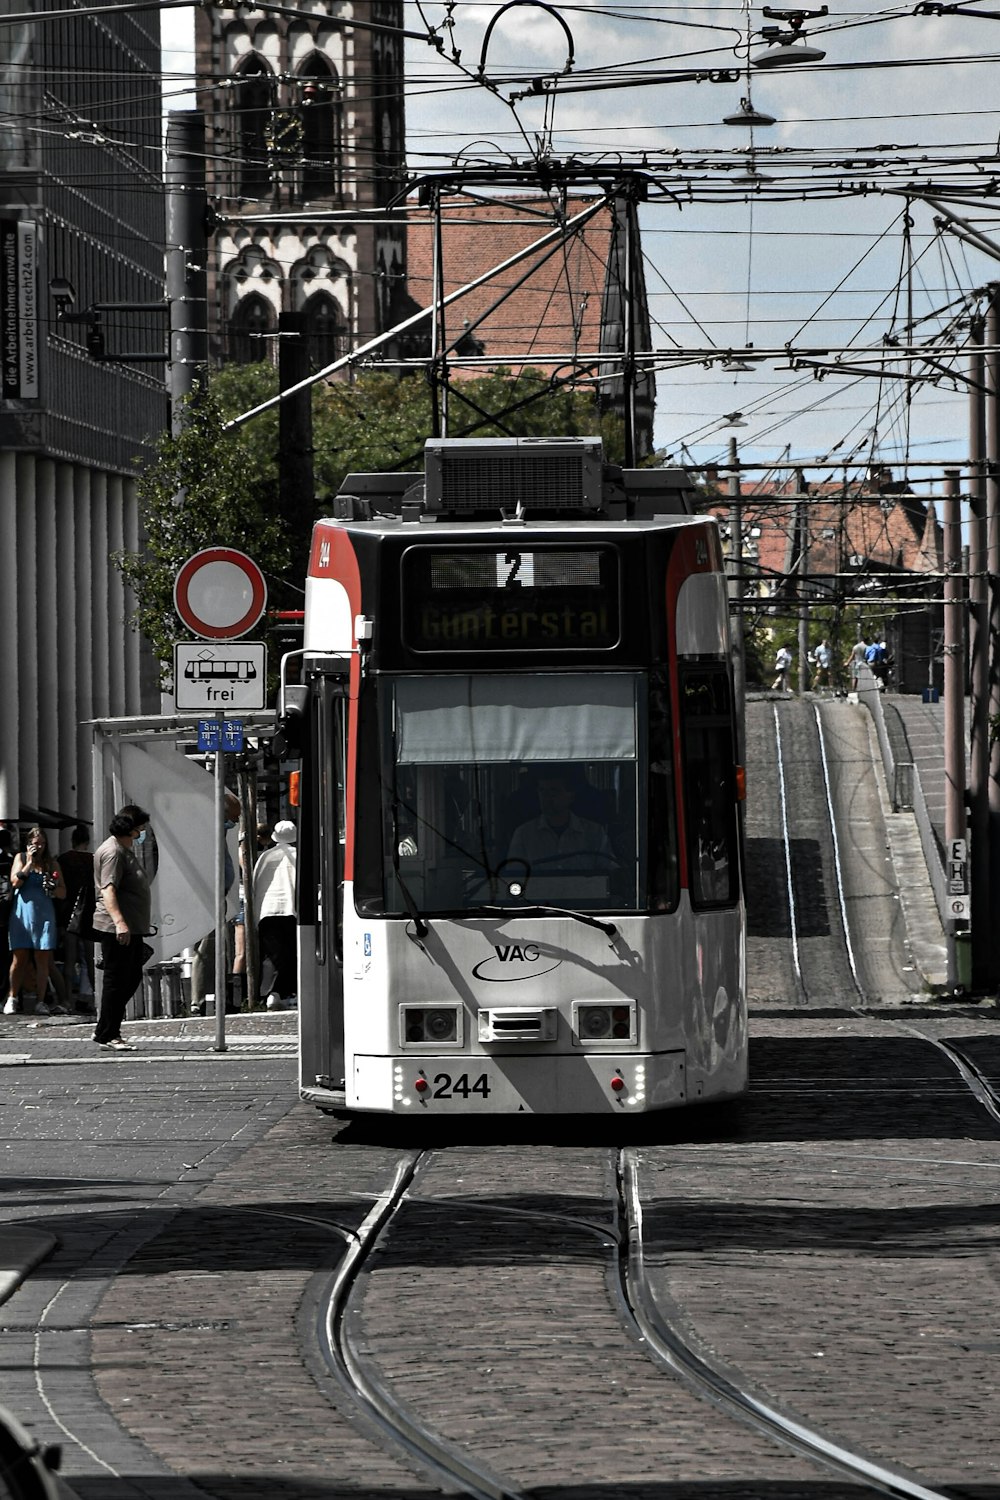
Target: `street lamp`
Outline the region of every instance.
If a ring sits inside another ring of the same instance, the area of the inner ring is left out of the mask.
[[[779,10],[764,5],[763,14],[774,20],[787,23],[789,29],[783,31],[779,25],[761,27],[760,35],[767,43],[766,49],[749,60],[754,67],[765,69],[820,61],[826,56],[825,51],[810,46],[802,29],[806,20],[828,15],[828,7],[824,5],[819,10]]]
[[[755,108],[750,98],[746,97],[740,100],[739,110],[724,117],[722,122],[728,126],[768,127],[776,124],[776,118]]]

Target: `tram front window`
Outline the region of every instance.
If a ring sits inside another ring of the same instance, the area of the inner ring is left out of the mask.
[[[383,891],[386,911],[405,912],[407,895],[423,915],[469,910],[483,904],[542,904],[582,909],[639,910],[646,900],[645,799],[642,774],[645,703],[643,679],[628,673],[400,677],[383,683]]]

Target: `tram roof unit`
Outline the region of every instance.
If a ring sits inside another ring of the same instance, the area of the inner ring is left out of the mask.
[[[464,523],[559,522],[639,521],[692,516],[697,493],[687,472],[681,468],[625,469],[605,462],[600,437],[557,438],[430,439],[425,446],[425,472],[348,474],[335,498],[331,518],[335,521],[459,522]]]

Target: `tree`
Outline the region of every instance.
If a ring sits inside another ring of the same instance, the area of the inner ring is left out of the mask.
[[[161,682],[169,684],[174,641],[188,639],[173,610],[173,581],[184,560],[203,547],[224,544],[244,551],[258,563],[268,580],[269,604],[280,609],[301,607],[305,579],[287,577],[292,541],[289,525],[278,504],[278,412],[274,407],[236,428],[225,424],[277,393],[277,373],[264,362],[226,368],[213,375],[204,393],[187,405],[180,434],[161,438],[156,457],[141,477],[138,489],[144,535],[141,552],[118,554],[115,559],[138,601],[133,624],[145,634],[161,664]],[[424,445],[434,426],[431,393],[424,378],[363,371],[354,381],[319,383],[313,388],[314,471],[319,516],[348,473],[421,470]],[[624,446],[621,420],[598,413],[593,396],[554,383],[534,369],[515,377],[501,368],[477,379],[454,384],[450,392],[449,435],[458,437],[603,435],[607,460],[620,463]]]
[[[255,429],[225,429],[226,412],[219,394],[211,387],[187,406],[180,434],[162,436],[157,446],[157,456],[140,478],[138,492],[144,544],[138,553],[120,552],[113,559],[132,589],[138,605],[131,623],[145,635],[161,664],[161,684],[169,685],[174,642],[192,638],[178,620],[173,607],[173,581],[184,560],[205,547],[223,544],[246,552],[259,564],[270,586],[281,583],[288,556],[288,544],[275,502],[277,474],[274,450],[277,427],[276,420]],[[269,443],[267,425],[271,427],[275,440]]]

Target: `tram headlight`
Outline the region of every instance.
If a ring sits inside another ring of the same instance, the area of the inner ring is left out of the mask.
[[[635,1008],[633,1004],[610,1004],[594,1002],[578,1002],[574,1005],[576,1034],[581,1044],[597,1043],[636,1042]]]
[[[461,1042],[460,1008],[456,1006],[401,1006],[400,1011],[400,1037],[403,1044],[415,1045],[454,1046]]]

